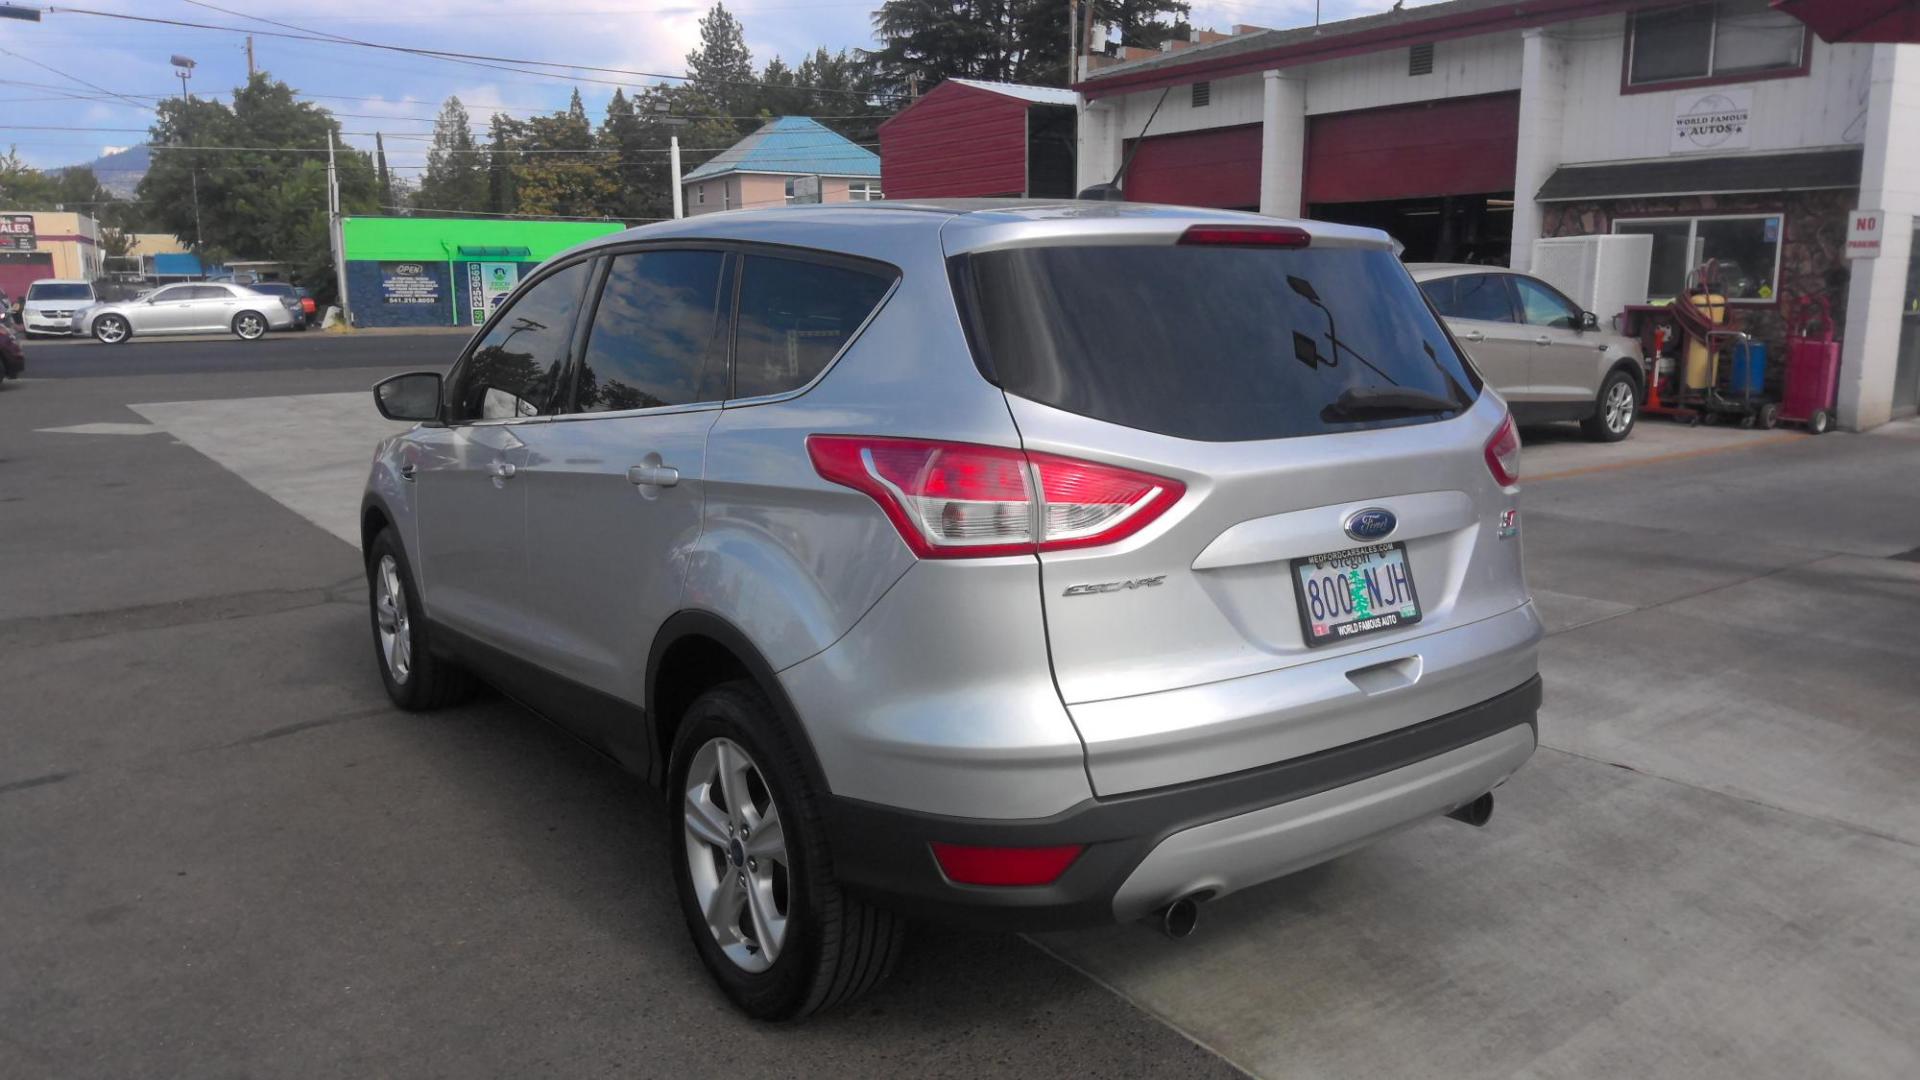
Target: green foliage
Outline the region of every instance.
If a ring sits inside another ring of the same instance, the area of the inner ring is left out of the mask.
[[[31,211],[66,211],[89,215],[105,226],[137,231],[142,227],[144,217],[138,204],[118,199],[101,185],[91,167],[79,166],[49,171],[38,170],[21,161],[15,149],[11,148],[0,159],[0,209]]]
[[[893,96],[925,91],[953,76],[1054,86],[1067,85],[1068,5],[1057,0],[886,0],[872,18],[882,48],[868,54],[877,84]],[[1147,48],[1186,34],[1190,5],[1182,0],[1102,0],[1098,20],[1117,27],[1121,43]]]
[[[471,117],[458,97],[449,97],[436,117],[433,138],[414,204],[429,211],[474,211],[487,209],[489,200],[489,171],[483,155],[479,154],[471,130]]]
[[[333,274],[310,269],[327,266],[326,169],[328,137],[338,138],[338,124],[325,109],[297,101],[288,85],[260,72],[234,92],[232,106],[210,100],[163,100],[151,133],[153,164],[137,191],[158,226],[193,243],[208,258],[260,258],[281,261],[304,269],[302,279],[317,292],[332,287]],[[339,144],[336,155],[343,213],[374,213],[378,200],[375,170],[367,155]],[[194,151],[195,145],[244,149]]]

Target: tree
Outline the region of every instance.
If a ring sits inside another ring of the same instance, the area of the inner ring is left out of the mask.
[[[447,99],[436,118],[432,142],[414,204],[429,211],[452,212],[483,210],[489,205],[489,170],[472,137],[471,117],[456,95]]]
[[[1176,0],[1105,0],[1100,9],[1100,19],[1118,33],[1119,44],[1140,48],[1157,48],[1166,40],[1185,39],[1190,36],[1190,4]]]
[[[161,102],[151,134],[153,165],[138,187],[139,198],[149,209],[156,225],[183,238],[194,238],[200,253],[214,258],[240,256],[288,262],[319,295],[330,295],[334,285],[327,234],[326,164],[329,139],[338,142],[339,125],[325,109],[296,100],[290,87],[262,72],[234,91],[232,106],[214,100],[170,99]],[[339,145],[335,151],[342,208],[347,213],[371,213],[378,202],[375,168],[367,154]],[[197,150],[199,146],[246,149]]]
[[[717,0],[712,8],[699,21],[700,41],[694,50],[686,55],[687,88],[710,106],[709,115],[754,118],[760,111],[760,89],[756,84],[751,53],[745,44],[743,28],[737,19]],[[743,134],[754,126],[751,120],[737,121]]]
[[[392,179],[384,149],[383,135],[376,131],[376,166],[378,198],[382,209],[391,210],[397,208],[393,190]]]
[[[876,35],[883,47],[868,54],[882,87],[898,96],[927,89],[947,78],[959,76],[1004,81],[1064,85],[1068,6],[1049,0],[886,0],[873,17]]]
[[[513,166],[515,156],[513,152],[523,125],[503,114],[497,113],[491,118],[489,133],[489,151],[487,159],[487,182],[486,209],[494,214],[509,214],[514,212],[516,204],[515,181]]]
[[[566,112],[527,119],[512,146],[516,160],[512,166],[517,212],[530,215],[571,216],[601,216],[608,213],[619,193],[608,156],[597,144],[577,89]]]

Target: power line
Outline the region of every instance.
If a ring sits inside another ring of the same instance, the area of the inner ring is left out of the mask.
[[[190,21],[74,7],[48,7],[48,11],[187,28],[347,45],[426,57],[525,74],[625,87],[623,82],[537,70],[544,67],[674,81],[693,81],[693,77],[683,73],[664,73],[563,62],[524,59],[391,44],[346,37],[229,10],[195,0],[185,0],[194,5],[294,31],[266,31]],[[811,93],[848,95],[866,100],[879,98],[877,93],[836,88],[788,86],[757,80],[710,80],[714,85]]]
[[[78,77],[52,67],[32,58],[1,47],[0,52],[38,67],[60,77],[105,94],[116,97],[138,108],[151,109],[148,105],[105,89]]]

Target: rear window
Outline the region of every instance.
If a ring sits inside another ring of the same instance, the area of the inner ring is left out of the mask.
[[[1259,440],[1431,422],[1455,415],[1473,402],[1481,383],[1455,351],[1402,265],[1386,250],[1357,248],[1288,249],[1159,245],[1020,248],[958,257],[953,273],[981,369],[1010,393],[1066,411],[1133,428],[1204,442]],[[1434,411],[1363,410],[1339,405],[1354,398],[1389,391],[1433,402]]]
[[[91,299],[93,295],[91,286],[83,283],[36,283],[30,286],[26,299],[32,301],[63,301]]]

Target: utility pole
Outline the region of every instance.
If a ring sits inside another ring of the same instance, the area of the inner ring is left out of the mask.
[[[247,35],[245,41],[245,47],[249,77],[250,82],[256,73],[253,35]]]
[[[329,238],[334,263],[337,292],[343,320],[351,327],[352,321],[348,292],[340,202],[333,132],[329,129],[328,136],[327,186],[328,200]]]
[[[1079,80],[1079,0],[1069,0],[1069,46],[1066,85],[1070,87]]]
[[[676,220],[684,216],[680,146],[676,134],[670,136],[670,164],[673,216]]]

